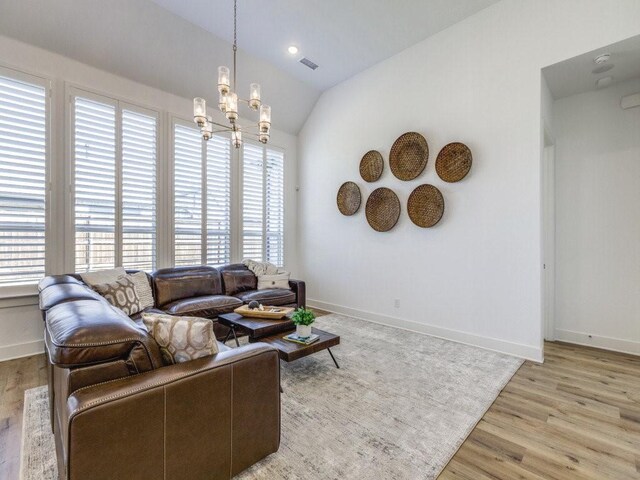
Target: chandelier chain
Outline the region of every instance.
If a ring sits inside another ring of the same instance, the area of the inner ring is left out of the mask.
[[[236,81],[236,77],[237,67],[236,63],[237,43],[237,0],[234,0],[234,32],[233,55],[233,88],[235,92],[237,84]]]

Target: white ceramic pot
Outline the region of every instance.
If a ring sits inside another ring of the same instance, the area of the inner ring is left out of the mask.
[[[311,336],[311,325],[297,325],[296,328],[296,332],[299,338],[307,338]]]

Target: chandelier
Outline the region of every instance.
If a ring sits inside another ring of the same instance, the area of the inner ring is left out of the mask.
[[[249,87],[249,100],[240,99],[234,90],[237,88],[236,79],[237,29],[237,0],[234,0],[234,30],[233,53],[233,84],[230,83],[230,69],[225,66],[218,66],[218,76],[217,89],[219,93],[218,107],[225,115],[229,122],[229,126],[214,122],[211,116],[207,114],[205,98],[194,97],[194,120],[200,129],[204,140],[208,141],[214,133],[225,132],[231,132],[231,137],[234,147],[239,148],[242,143],[242,134],[250,135],[257,138],[260,142],[266,144],[270,138],[271,116],[271,107],[261,103],[261,86],[256,83],[251,83]],[[251,110],[259,112],[259,120],[257,125],[241,126],[238,121],[238,102],[246,103]],[[252,130],[257,128],[257,132]]]

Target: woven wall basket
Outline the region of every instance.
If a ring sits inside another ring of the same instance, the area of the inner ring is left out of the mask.
[[[427,164],[429,153],[429,149],[426,139],[420,134],[416,132],[409,132],[400,136],[394,143],[391,149],[389,159],[390,167],[392,172],[398,179],[406,181],[416,179],[422,172]]]
[[[410,194],[407,205],[408,214],[413,223],[418,226],[424,228],[432,227],[438,223],[442,217],[444,212],[444,198],[440,191],[433,185],[424,184],[419,186]]]
[[[357,212],[361,204],[361,193],[357,184],[349,181],[344,183],[339,189],[337,196],[337,203],[339,211],[346,216],[351,216]]]
[[[366,213],[367,221],[373,229],[379,232],[385,232],[391,230],[396,224],[399,218],[401,209],[400,202],[396,194],[390,189],[382,187],[375,190],[371,193],[366,203]]]
[[[472,165],[472,154],[470,149],[463,143],[455,142],[449,144],[442,148],[437,157],[436,162],[436,171],[441,179],[450,183],[457,182],[463,179],[468,173]]]
[[[378,180],[382,174],[384,166],[383,156],[377,150],[370,150],[361,159],[359,168],[361,177],[368,182],[374,182]]]

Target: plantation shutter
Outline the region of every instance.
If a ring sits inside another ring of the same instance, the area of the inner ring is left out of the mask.
[[[264,257],[263,252],[264,228],[263,222],[264,216],[264,178],[263,147],[244,142],[243,146],[242,177],[242,259],[248,258],[257,261],[263,261]]]
[[[278,266],[284,266],[284,154],[279,151],[267,149],[266,154],[266,173],[265,177],[266,199],[266,213],[265,217],[266,227],[266,260]]]
[[[44,87],[0,75],[0,285],[22,285],[36,282],[45,275],[46,174],[46,124],[47,112],[46,97],[47,93]]]
[[[82,272],[115,267],[116,186],[116,106],[80,97],[75,97],[74,108],[74,116],[75,202],[75,272]]]
[[[175,265],[202,265],[202,138],[200,132],[196,129],[177,124],[174,127],[174,202],[175,234]]]
[[[207,264],[213,266],[225,265],[231,262],[231,149],[230,138],[214,135],[207,143],[207,189],[206,193],[207,209]]]
[[[156,117],[124,109],[122,114],[122,265],[126,268],[150,271],[155,268],[156,248],[156,164],[157,154],[156,150],[157,122]]]

